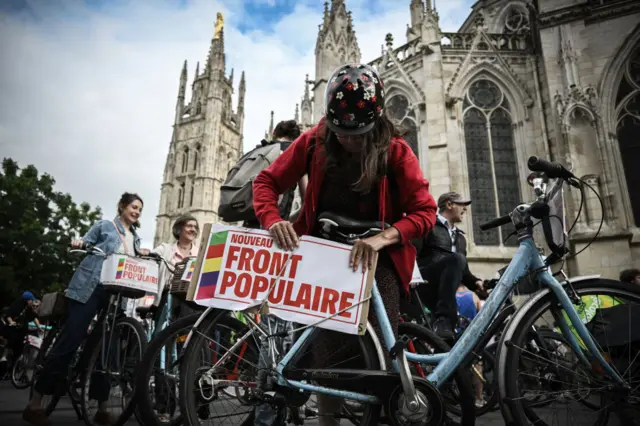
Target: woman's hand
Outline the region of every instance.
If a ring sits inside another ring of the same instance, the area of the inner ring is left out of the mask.
[[[357,241],[352,248],[349,266],[356,272],[361,262],[363,267],[363,272],[365,272],[373,267],[373,261],[375,254],[386,247],[398,243],[400,240],[400,235],[398,230],[394,227],[390,227],[380,234]]]
[[[143,248],[139,249],[139,254],[142,256],[149,256],[150,252],[150,250],[146,248]]]
[[[385,247],[382,235],[380,234],[375,236],[356,241],[352,249],[351,253],[349,265],[355,273],[362,262],[362,271],[365,272],[373,267],[373,261],[376,253]]]
[[[80,239],[75,239],[71,241],[71,247],[74,249],[82,249],[84,245],[84,240]]]
[[[274,239],[278,247],[284,250],[292,250],[298,246],[299,242],[298,236],[291,223],[291,222],[283,220],[272,225],[269,229],[270,234]]]

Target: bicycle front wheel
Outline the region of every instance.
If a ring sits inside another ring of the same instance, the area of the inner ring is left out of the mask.
[[[15,361],[12,369],[11,382],[16,389],[26,389],[31,385],[34,375],[34,364],[39,352],[38,348],[37,348],[28,344],[26,344],[22,353]]]
[[[133,318],[121,318],[116,321],[111,339],[109,335],[103,337],[97,345],[93,348],[87,368],[81,379],[81,410],[84,422],[88,426],[95,425],[96,416],[100,411],[100,416],[108,415],[110,419],[118,424],[124,424],[132,414],[132,410],[127,409],[134,403],[134,388],[136,371],[147,347],[147,339],[142,324]]]
[[[284,401],[279,405],[277,399],[271,400],[260,389],[261,384],[275,374],[271,369],[271,361],[265,359],[260,348],[260,332],[225,314],[217,316],[213,314],[203,320],[193,334],[182,358],[180,384],[180,400],[182,413],[186,425],[253,424],[255,417],[271,418],[270,424],[279,425],[287,419],[282,403],[294,407],[302,407],[313,397],[310,393],[297,391],[286,387],[277,389]],[[325,369],[338,368],[349,368],[354,359],[354,352],[362,352],[364,365],[357,365],[358,369],[379,370],[381,366],[370,334],[355,336],[339,334],[342,339],[335,352],[327,353]],[[381,405],[359,404],[358,412],[351,416],[346,416],[352,423],[364,425],[378,424]],[[337,411],[322,415],[345,419],[341,404],[334,404]],[[305,354],[300,353],[300,363],[305,364]],[[348,349],[348,354],[337,353],[341,349]],[[359,340],[351,345],[351,337]],[[275,403],[273,409],[266,407],[271,403]],[[290,365],[292,370],[300,366]]]
[[[595,358],[584,348],[576,331],[570,325],[570,337],[578,340],[579,352],[564,339],[548,337],[560,332],[559,323],[570,323],[553,293],[547,291],[537,294],[517,312],[501,338],[497,366],[501,408],[506,419],[517,425],[568,425],[601,426],[618,424],[613,419],[617,417],[622,425],[640,425],[640,336],[634,327],[640,326],[631,320],[640,312],[640,288],[610,280],[597,279],[572,284],[576,296],[572,303],[608,363],[625,381],[630,387],[625,391],[615,384]],[[585,354],[590,365],[579,360],[581,354]]]
[[[146,426],[165,426],[182,424],[182,417],[179,410],[178,391],[178,381],[180,373],[179,367],[179,356],[186,337],[200,316],[199,312],[182,318],[172,323],[157,334],[151,340],[140,364],[140,368],[136,380],[136,394],[137,408],[140,414],[140,423]]]

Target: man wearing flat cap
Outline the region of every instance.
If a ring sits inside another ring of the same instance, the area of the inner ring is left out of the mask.
[[[477,292],[483,291],[482,285],[483,281],[472,274],[469,269],[466,257],[466,239],[463,231],[457,228],[456,224],[460,223],[472,201],[455,192],[448,192],[439,196],[438,203],[439,212],[436,223],[432,230],[424,239],[413,241],[417,251],[417,262],[422,276],[428,283],[418,287],[419,296],[431,311],[434,317],[433,327],[436,334],[446,340],[453,340],[458,317],[457,311],[456,290],[461,283],[471,290]]]

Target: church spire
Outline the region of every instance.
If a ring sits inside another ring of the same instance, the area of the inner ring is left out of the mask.
[[[182,68],[180,76],[179,89],[177,99],[176,108],[175,123],[178,123],[183,114],[187,81],[187,60],[185,60],[183,64],[183,68]]]
[[[215,70],[220,71],[224,74],[225,67],[226,65],[224,49],[224,19],[221,13],[218,13],[214,29],[214,35],[212,39],[207,64],[207,71]]]
[[[274,113],[273,109],[270,113],[270,123],[268,133],[270,138],[273,138],[274,124]]]
[[[295,108],[294,119],[299,125],[299,104],[296,103]]]
[[[244,106],[245,102],[246,86],[245,73],[246,72],[242,71],[239,86],[238,108],[238,114],[242,111],[242,115],[244,115]]]
[[[360,62],[361,55],[350,12],[346,10],[345,0],[331,0],[330,9],[326,4],[323,22],[320,27],[317,39],[315,53],[316,57],[315,78],[313,89],[314,114],[313,121],[318,123],[324,110],[324,92],[326,88],[326,83],[332,72],[341,65],[351,62]],[[305,117],[305,107],[301,105],[303,122]]]

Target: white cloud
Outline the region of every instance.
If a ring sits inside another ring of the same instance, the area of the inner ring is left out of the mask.
[[[217,11],[224,13],[228,73],[234,67],[237,84],[241,70],[245,70],[247,81],[246,115],[244,129],[245,147],[251,147],[261,139],[268,124],[270,110],[274,110],[276,120],[291,118],[303,92],[305,73],[313,77],[315,40],[322,12],[297,3],[294,13],[284,16],[273,27],[241,34],[237,25],[249,18],[235,0],[195,0],[177,10],[167,2],[127,2],[91,10],[73,0],[64,0],[61,5],[47,2],[30,2],[32,19],[18,15],[0,15],[0,94],[0,155],[14,158],[22,165],[32,164],[55,177],[59,189],[71,193],[74,199],[102,206],[106,217],[114,216],[117,199],[123,191],[136,191],[146,200],[141,232],[146,246],[152,242],[164,163],[169,144],[180,71],[185,58],[189,63],[189,83],[192,79],[196,61],[204,65]],[[392,32],[397,47],[404,42],[409,15],[409,1],[385,1],[374,17],[368,0],[348,0],[364,61],[370,61],[378,55],[386,33]],[[459,0],[451,0],[439,6],[443,30],[454,30],[452,15],[460,25],[469,9]],[[271,7],[278,1],[265,0]]]

